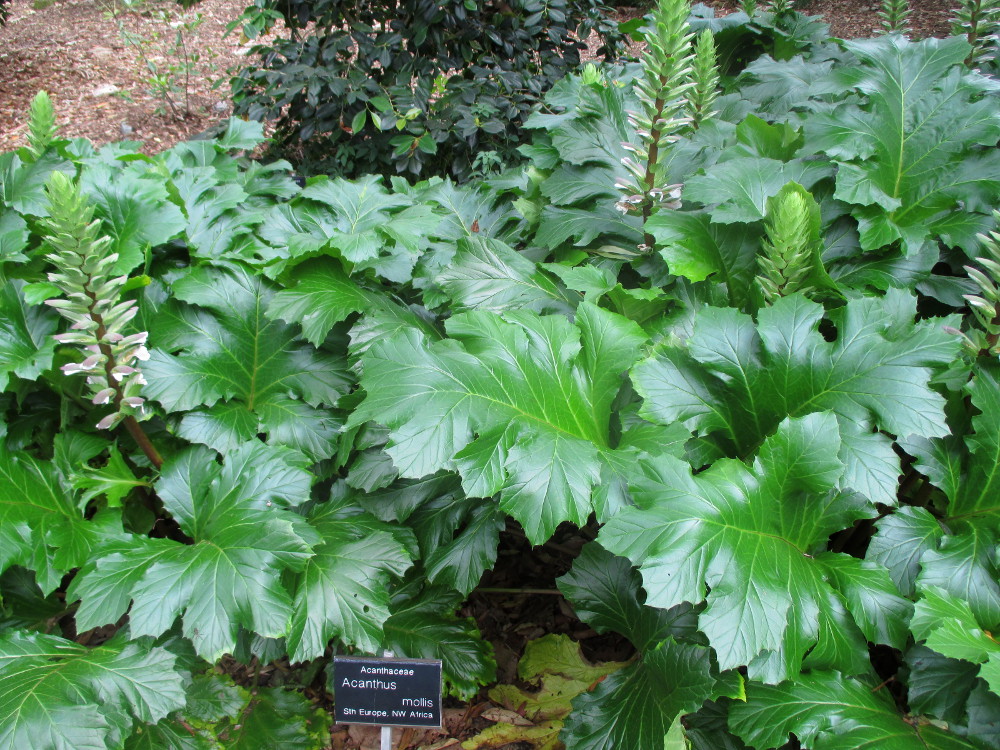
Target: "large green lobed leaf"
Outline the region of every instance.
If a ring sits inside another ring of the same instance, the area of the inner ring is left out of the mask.
[[[479,311],[452,316],[446,326],[451,339],[437,343],[411,329],[373,346],[363,357],[364,372],[361,381],[367,398],[351,416],[349,427],[372,420],[390,427],[390,441],[386,449],[403,477],[420,477],[442,469],[458,469],[467,495],[484,498],[499,493],[501,508],[519,521],[534,544],[543,542],[563,520],[583,524],[594,507],[591,494],[612,449],[609,430],[613,402],[622,384],[622,373],[636,361],[644,337],[636,323],[585,302],[578,307],[575,325],[561,316],[544,317],[524,311],[501,316]]]
[[[151,314],[151,353],[142,370],[148,382],[143,392],[170,412],[182,412],[177,432],[184,438],[222,451],[230,450],[264,432],[269,443],[294,447],[316,460],[331,457],[338,448],[339,418],[328,407],[334,406],[352,384],[343,359],[299,342],[297,328],[265,318],[265,311],[274,293],[271,284],[240,265],[230,270],[203,267],[192,270],[172,284],[173,297],[183,302],[168,301]]]
[[[411,564],[410,554],[394,536],[390,527],[347,503],[330,501],[316,506],[308,516],[309,523],[323,538],[296,581],[290,627],[287,639],[291,662],[306,661],[323,656],[328,642],[335,636],[367,653],[377,652],[383,639],[382,627],[389,616],[389,576],[401,576]]]
[[[937,234],[946,235],[950,243],[974,252],[976,245],[975,234],[989,227],[988,215],[1000,192],[997,176],[1000,158],[994,146],[1000,136],[1000,117],[993,97],[994,83],[965,69],[963,63],[970,50],[965,40],[957,37],[910,42],[904,35],[887,35],[875,39],[846,42],[846,48],[857,56],[861,64],[834,69],[833,80],[841,86],[854,88],[866,97],[861,104],[849,100],[832,113],[816,115],[806,121],[807,146],[839,160],[835,197],[854,205],[853,214],[860,223],[862,249],[877,250],[899,240],[908,254],[917,253],[925,240]],[[951,213],[960,206],[966,218],[979,221],[960,229],[951,223]]]
[[[88,561],[99,545],[111,539],[122,539],[121,516],[112,510],[96,514],[88,521],[77,506],[74,495],[65,483],[53,463],[39,460],[23,452],[13,452],[0,447],[0,572],[12,565],[20,565],[34,571],[43,592],[48,593],[58,588],[64,574]]]
[[[154,723],[183,706],[185,701],[181,674],[175,670],[175,657],[165,649],[118,641],[91,649],[59,637],[31,633],[9,632],[0,637],[0,747],[4,750],[24,750],[31,748],[62,750],[111,750],[119,748],[135,722]]]
[[[981,746],[931,724],[905,720],[897,711],[886,691],[835,672],[815,672],[798,677],[795,681],[772,686],[755,685],[748,688],[746,704],[734,703],[730,713],[730,728],[753,748],[769,748],[782,746],[792,732],[809,750],[857,750],[864,748],[883,750],[913,750],[920,747],[929,750],[975,750]]]
[[[863,493],[871,500],[894,505],[899,463],[891,448],[891,439],[875,429],[901,436],[941,436],[949,432],[944,416],[944,399],[929,386],[934,369],[949,364],[958,352],[959,340],[944,330],[944,320],[915,321],[915,298],[893,289],[883,298],[854,299],[828,315],[836,327],[836,341],[827,341],[818,329],[825,314],[823,307],[798,295],[787,296],[760,312],[756,326],[749,316],[732,309],[708,307],[696,313],[694,332],[684,346],[670,346],[633,368],[632,379],[644,402],[641,414],[664,425],[680,421],[701,439],[701,464],[719,455],[749,456],[783,419],[828,409],[834,413],[843,439],[837,451],[846,468],[839,486]]]
[[[161,636],[180,616],[184,633],[200,656],[212,662],[235,650],[239,627],[270,637],[286,636],[292,612],[292,597],[280,580],[284,570],[301,571],[321,539],[302,517],[284,509],[308,501],[309,476],[288,452],[251,442],[228,455],[225,465],[218,465],[212,452],[202,447],[189,448],[168,460],[155,487],[165,507],[192,541],[189,545],[166,539],[136,537],[108,544],[88,562],[66,593],[69,600],[82,599],[76,615],[77,627],[83,630],[117,621],[128,609],[132,634]]]
[[[895,610],[907,611],[887,577],[828,575],[839,555],[829,562],[815,557],[832,533],[875,511],[872,505],[856,495],[835,490],[845,467],[838,457],[840,440],[834,415],[828,412],[783,421],[764,443],[752,466],[726,458],[694,477],[685,463],[669,456],[643,465],[644,474],[634,479],[633,494],[638,506],[618,512],[602,529],[598,540],[610,551],[630,558],[640,569],[650,605],[665,608],[685,603],[708,602],[697,622],[714,649],[722,670],[746,665],[750,677],[771,684],[796,677],[803,665],[862,673],[869,667],[864,632],[897,641],[896,635],[882,628],[869,600],[876,598],[896,600]]]
[[[656,648],[645,653],[642,659],[602,680],[592,691],[582,694],[573,700],[573,708],[559,737],[569,747],[581,750],[611,750],[624,747],[645,748],[659,748],[676,716],[693,711],[705,701],[727,692],[728,682],[719,679],[708,648],[666,639]]]

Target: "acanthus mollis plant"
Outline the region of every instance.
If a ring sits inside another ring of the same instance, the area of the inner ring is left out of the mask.
[[[908,0],[883,0],[878,15],[882,20],[881,25],[884,33],[901,33],[906,34],[909,30],[909,19],[911,12],[909,5]]]
[[[1000,30],[1000,3],[995,0],[960,0],[952,20],[952,34],[965,36],[972,49],[965,61],[971,67],[980,67],[992,57],[996,52]]]
[[[463,595],[447,585],[466,574],[463,546],[450,550],[398,523],[382,521],[358,505],[362,495],[336,475],[357,451],[335,405],[351,387],[342,335],[310,345],[299,326],[264,317],[280,286],[263,275],[268,247],[256,232],[266,213],[301,191],[281,168],[263,167],[230,154],[261,142],[261,128],[233,119],[220,140],[182,144],[156,157],[133,158],[135,145],[93,146],[55,138],[51,111],[40,98],[32,109],[30,147],[0,157],[0,589],[0,748],[70,749],[329,747],[329,717],[293,688],[315,683],[320,693],[327,650],[380,650],[444,659],[447,691],[466,698],[493,677],[492,652],[471,622],[454,614]],[[481,206],[478,196],[447,186],[418,208],[390,197],[385,210],[416,209],[380,228],[387,274],[401,273],[413,248],[403,226],[448,224],[447,236],[461,230],[459,206]],[[437,586],[401,583],[422,548],[436,551]],[[328,227],[356,249],[362,228],[329,210]],[[370,182],[317,191],[335,199],[342,189],[356,188],[361,200]],[[383,308],[420,317],[385,294]],[[268,678],[278,662],[290,687]],[[318,219],[325,211],[311,202],[300,212]],[[143,284],[126,276],[145,260]],[[489,233],[488,203],[476,220]],[[323,245],[314,224],[302,233]],[[456,492],[471,514],[476,504]]]
[[[557,583],[578,617],[597,633],[618,633],[635,651],[625,662],[596,665],[525,649],[539,668],[518,673],[517,722],[493,733],[578,750],[667,747],[984,750],[1000,746],[998,511],[1000,384],[990,340],[997,270],[975,236],[995,228],[997,113],[989,82],[962,68],[967,42],[887,37],[823,47],[807,60],[755,62],[744,88],[717,99],[715,120],[670,145],[670,182],[684,182],[684,204],[648,223],[660,245],[631,263],[587,252],[609,230],[634,247],[643,237],[637,215],[613,224],[614,172],[627,131],[630,70],[590,71],[553,89],[554,111],[531,117],[545,133],[530,147],[534,172],[506,174],[494,182],[552,202],[509,201],[486,185],[316,178],[298,188],[280,166],[260,167],[230,154],[259,143],[259,127],[233,120],[220,140],[181,144],[158,156],[137,159],[132,147],[51,141],[43,153],[0,154],[0,386],[0,748],[322,748],[328,746],[329,655],[350,650],[443,658],[450,693],[466,700],[496,675],[489,645],[458,611],[496,561],[503,528],[551,551],[566,537],[583,548]],[[38,301],[64,267],[45,261],[51,171],[64,172],[90,203],[116,261],[115,280],[142,266],[151,282],[130,291],[140,310],[119,334],[149,333],[141,394],[153,418],[143,423],[165,460],[158,471],[127,435],[94,428],[104,412],[81,376],[63,377],[61,364],[80,365],[80,346],[51,339],[72,324]],[[557,694],[561,729],[536,705]],[[545,673],[546,694],[522,697],[532,675]],[[953,331],[981,330],[974,352]]]
[[[665,152],[692,123],[692,115],[689,105],[689,96],[696,83],[692,79],[694,60],[691,42],[694,36],[686,23],[691,10],[688,0],[661,0],[650,16],[642,32],[648,46],[643,59],[643,71],[634,86],[642,109],[629,114],[629,122],[638,136],[638,144],[628,146],[633,155],[622,161],[630,174],[615,185],[624,195],[618,206],[625,212],[636,212],[646,219],[659,207],[676,207],[680,186],[663,184],[662,160]],[[647,250],[652,245],[647,236]]]
[[[833,289],[835,285],[826,272],[821,259],[822,245],[820,206],[806,190],[796,183],[789,183],[774,197],[768,200],[765,235],[758,258],[758,272],[755,281],[765,304],[772,304],[779,298],[796,292],[811,298],[823,289]]]
[[[679,438],[650,446],[628,473],[629,498],[578,559],[564,586],[580,617],[598,631],[617,630],[635,645],[641,656],[574,701],[563,736],[572,748],[659,747],[667,728],[695,748],[992,748],[1000,745],[1000,655],[994,639],[1000,627],[995,490],[997,395],[996,356],[998,264],[991,211],[1000,197],[996,180],[998,109],[992,82],[962,67],[971,47],[962,39],[910,41],[896,34],[815,50],[814,57],[784,62],[763,58],[721,102],[719,126],[671,144],[670,181],[684,183],[682,208],[661,213],[645,225],[659,243],[651,258],[623,267],[578,251],[605,254],[609,238],[633,231],[572,212],[569,168],[551,157],[603,167],[587,134],[610,132],[620,119],[606,88],[583,84],[558,91],[562,107],[533,156],[550,175],[538,236],[560,262],[548,267],[588,299],[642,321],[651,341],[627,377],[640,402],[621,430],[653,423]],[[608,605],[603,590],[635,590],[643,606],[627,613]],[[643,304],[619,288],[637,267],[648,273]],[[675,316],[666,326],[647,310],[666,293]],[[747,678],[735,699],[724,685],[735,669]],[[603,119],[583,110],[600,96],[610,105]],[[572,219],[577,233],[559,232],[545,217]],[[971,339],[963,356],[959,328]],[[656,267],[663,259],[678,282]]]
[[[145,345],[149,334],[144,331],[128,333],[127,327],[138,311],[137,302],[121,297],[128,277],[114,274],[119,255],[109,251],[112,239],[101,235],[101,222],[94,219],[94,207],[86,202],[76,185],[63,172],[54,172],[47,183],[49,203],[48,216],[41,220],[46,248],[50,250],[46,257],[58,270],[47,274],[48,281],[60,289],[63,296],[45,301],[71,323],[71,330],[54,336],[59,343],[72,345],[83,351],[83,360],[62,365],[65,375],[85,375],[94,406],[110,406],[110,410],[96,425],[97,429],[110,429],[122,422],[155,467],[159,468],[163,461],[136,420],[148,416],[141,393],[145,380],[138,365],[150,357]]]
[[[666,166],[669,149],[678,139],[695,131],[715,114],[713,106],[718,95],[719,74],[714,36],[708,28],[696,36],[689,28],[690,3],[686,0],[660,0],[642,31],[647,46],[641,72],[633,85],[641,109],[629,112],[628,121],[636,136],[636,141],[621,144],[631,155],[621,160],[629,176],[616,181],[616,188],[624,194],[617,206],[621,212],[639,214],[644,222],[659,209],[679,209],[680,185],[666,183]],[[649,251],[653,246],[653,237],[646,232],[640,251]]]

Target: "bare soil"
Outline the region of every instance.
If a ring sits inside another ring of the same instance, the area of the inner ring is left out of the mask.
[[[150,73],[135,46],[125,42],[109,13],[116,10],[128,31],[153,42],[145,56],[161,70],[179,62],[179,56],[170,52],[177,31],[169,24],[179,19],[182,9],[172,1],[150,0],[137,12],[126,11],[120,0],[58,0],[53,4],[35,11],[32,0],[13,0],[8,24],[0,29],[0,152],[24,145],[29,103],[38,90],[47,90],[52,98],[63,136],[85,137],[100,145],[121,139],[144,140],[146,152],[160,151],[205,129],[229,114],[227,70],[243,63],[250,44],[241,44],[238,30],[225,37],[226,25],[240,14],[247,3],[242,0],[205,0],[188,14],[201,13],[202,24],[184,39],[189,53],[201,56],[189,80],[190,112],[181,117],[172,115],[162,97],[154,96],[148,81]],[[179,91],[173,98],[183,107],[184,97]],[[186,76],[177,73],[176,80],[180,84]],[[161,10],[170,17],[160,18]]]
[[[0,152],[25,145],[26,115],[31,98],[42,88],[52,96],[63,135],[88,138],[98,145],[121,139],[144,140],[146,153],[159,152],[206,129],[229,114],[228,72],[244,64],[251,45],[240,38],[238,31],[225,35],[226,25],[238,17],[247,0],[203,0],[192,10],[205,18],[195,33],[185,36],[188,52],[202,57],[189,84],[191,108],[183,118],[172,115],[162,98],[151,93],[147,67],[135,47],[122,38],[110,14],[116,12],[128,30],[142,38],[156,40],[147,56],[159,69],[179,61],[169,50],[175,31],[160,15],[161,11],[174,16],[182,11],[172,0],[147,0],[138,12],[127,11],[121,0],[58,0],[44,8],[40,6],[50,0],[13,0],[8,24],[0,29]],[[803,8],[807,13],[823,15],[835,36],[846,38],[869,36],[879,28],[878,0],[814,0]],[[913,37],[946,36],[955,0],[911,0]],[[720,14],[740,7],[736,0],[714,0]]]
[[[803,12],[812,15],[820,15],[830,25],[832,35],[838,38],[847,39],[871,36],[881,30],[881,20],[877,14],[881,6],[880,0],[812,0],[800,3],[796,6]],[[950,19],[958,5],[958,0],[908,0],[911,10],[910,25],[912,38],[938,37],[947,36],[950,32]],[[706,0],[707,4],[715,6],[720,11],[731,11],[740,8],[739,0],[719,0],[712,2]],[[758,5],[763,5],[762,0],[758,0]]]

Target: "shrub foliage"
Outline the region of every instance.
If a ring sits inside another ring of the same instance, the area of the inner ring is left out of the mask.
[[[344,0],[291,0],[246,10],[244,30],[257,35],[280,17],[291,34],[286,37],[261,37],[254,51],[260,61],[240,72],[232,82],[236,111],[254,119],[276,120],[279,150],[295,154],[308,171],[357,176],[368,173],[467,176],[490,171],[510,158],[523,138],[522,122],[552,84],[576,67],[592,31],[600,35],[600,53],[614,57],[620,37],[614,24],[605,20],[601,0],[447,0],[408,0],[402,3]]]

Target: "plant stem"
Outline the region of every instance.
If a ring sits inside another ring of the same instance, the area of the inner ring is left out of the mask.
[[[123,421],[124,425],[129,433],[154,467],[158,470],[162,468],[163,463],[163,459],[152,443],[148,436],[133,416],[127,416]]]
[[[646,171],[644,178],[646,190],[642,206],[643,227],[651,216],[652,206],[651,194],[656,186],[655,168],[658,160],[659,140],[662,134],[661,129],[654,125],[650,131],[650,144],[647,157]],[[657,123],[662,113],[665,102],[661,97],[655,101],[656,118],[652,122]],[[648,232],[644,232],[644,242],[647,247],[652,249],[655,243],[655,238]],[[665,86],[667,82],[666,77],[661,76],[661,84]]]
[[[647,195],[647,199],[643,205],[643,219],[645,224],[651,213],[651,207],[648,197],[649,193],[656,187],[655,170],[658,158],[658,152],[659,140],[662,134],[661,129],[654,124],[650,131],[650,142],[644,179]],[[656,116],[652,122],[656,123],[662,115],[665,103],[661,97],[654,102]],[[660,76],[661,84],[665,86],[668,82],[665,77]]]

